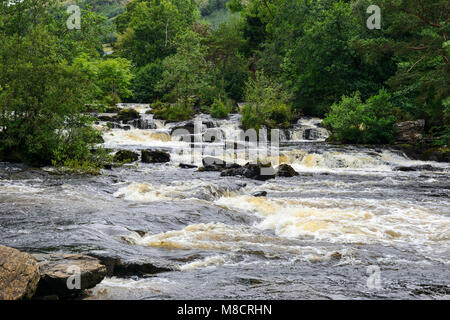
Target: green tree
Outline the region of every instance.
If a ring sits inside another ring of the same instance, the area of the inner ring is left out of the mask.
[[[241,109],[242,117],[242,125],[244,129],[248,129],[252,128],[258,130],[264,126],[270,129],[280,127],[288,128],[289,127],[292,115],[290,106],[288,105],[290,98],[289,93],[286,92],[277,81],[269,78],[262,72],[257,72],[255,79],[250,79],[247,84],[245,98],[246,105]]]
[[[158,84],[162,79],[163,67],[161,62],[157,61],[158,62],[151,63],[140,69],[137,73],[133,83],[134,98],[137,102],[144,103],[148,103],[153,101],[156,99],[161,98],[156,89]]]
[[[135,0],[127,6],[127,12],[118,18],[118,31],[121,32],[117,46],[117,50],[120,55],[134,62],[138,67],[142,67],[156,60],[161,60],[175,52],[176,46],[175,40],[178,34],[187,28],[198,18],[199,14],[195,0],[163,0],[143,1]]]
[[[65,45],[81,38],[79,46],[87,51],[96,47],[96,38],[89,43],[82,29],[75,37],[65,25],[66,14],[56,1],[23,1],[8,6],[4,0],[0,4],[0,10],[3,14],[0,24],[0,35],[2,42],[0,49],[0,159],[7,161],[20,161],[36,164],[48,164],[56,158],[74,157],[82,161],[88,161],[90,146],[98,140],[98,133],[89,126],[91,119],[81,113],[85,105],[92,97],[90,81],[82,71],[72,65],[73,57],[79,51],[67,52]],[[70,146],[62,155],[61,146]],[[85,31],[89,33],[92,29],[88,25]],[[55,16],[55,12],[61,13]]]
[[[167,57],[163,62],[164,69],[163,78],[158,87],[161,92],[167,92],[172,99],[179,100],[186,108],[190,108],[190,102],[193,95],[201,98],[203,93],[211,90],[212,76],[209,70],[209,66],[206,57],[206,46],[202,44],[202,37],[197,33],[191,30],[189,30],[178,36],[178,47],[175,55]]]
[[[383,143],[390,143],[394,136],[394,130],[393,125],[397,119],[393,114],[395,109],[391,102],[391,97],[385,90],[381,90],[378,94],[369,98],[364,104],[358,91],[351,96],[343,96],[341,101],[332,105],[330,111],[322,123],[332,131],[332,139],[345,143],[368,143],[372,144]]]

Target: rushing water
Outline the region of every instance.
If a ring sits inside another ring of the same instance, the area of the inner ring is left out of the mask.
[[[153,129],[104,130],[105,147],[115,149],[160,149],[170,151],[171,163],[130,165],[105,171],[99,177],[54,175],[51,169],[31,169],[20,165],[0,164],[0,243],[31,252],[77,252],[118,257],[125,261],[151,262],[174,267],[174,271],[141,277],[107,278],[90,292],[90,299],[204,299],[215,298],[294,299],[393,298],[448,299],[450,295],[449,263],[450,259],[449,164],[414,161],[394,150],[331,146],[324,143],[328,133],[320,125],[320,119],[301,119],[297,125],[283,134],[277,161],[291,165],[301,175],[290,178],[278,178],[264,182],[237,177],[220,177],[220,172],[199,172],[195,169],[180,169],[178,164],[192,159],[178,151],[187,144],[170,136],[171,129],[180,124],[165,124],[145,114],[146,106],[138,106],[139,110]],[[239,115],[233,115],[227,120],[213,120],[201,114],[200,119],[210,122],[223,133],[224,139],[211,144],[200,142],[203,146],[219,146],[239,129]],[[393,170],[399,166],[414,166],[429,164],[420,171],[405,172]],[[370,286],[373,273],[379,267],[380,286]],[[201,165],[202,152],[193,154],[194,163]],[[251,196],[259,191],[267,191],[267,197]]]

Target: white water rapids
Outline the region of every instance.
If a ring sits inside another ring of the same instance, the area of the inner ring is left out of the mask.
[[[109,277],[90,291],[90,299],[255,298],[291,299],[306,298],[448,298],[450,294],[449,272],[450,254],[450,202],[449,163],[413,161],[394,149],[328,145],[325,141],[329,133],[320,126],[321,119],[305,118],[281,134],[281,141],[276,157],[268,155],[264,160],[291,165],[300,175],[289,178],[278,177],[264,182],[238,177],[221,177],[219,172],[198,172],[196,168],[181,169],[179,163],[188,163],[201,166],[204,148],[220,148],[235,137],[239,129],[240,115],[232,115],[226,120],[217,120],[201,114],[196,119],[208,124],[202,130],[220,129],[223,140],[203,143],[201,133],[194,153],[183,152],[190,144],[170,135],[172,129],[183,124],[153,120],[146,106],[136,106],[142,118],[151,122],[154,129],[108,129],[102,121],[97,126],[103,131],[104,147],[115,150],[126,149],[138,152],[145,149],[164,150],[170,153],[172,161],[162,164],[139,164],[103,171],[101,177],[61,177],[5,164],[0,168],[0,239],[3,244],[41,252],[71,251],[117,256],[125,260],[168,263],[175,266],[175,271],[157,274],[151,277]],[[367,266],[380,266],[383,282],[382,289],[374,290],[367,287]],[[245,164],[246,160],[225,151],[224,161]],[[397,167],[417,167],[415,171],[397,171]],[[253,194],[266,191],[267,196],[257,197]],[[259,151],[256,145],[249,148],[250,152]]]

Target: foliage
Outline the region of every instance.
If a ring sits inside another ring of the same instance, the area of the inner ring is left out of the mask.
[[[225,119],[229,114],[232,110],[232,106],[230,102],[231,101],[224,100],[220,98],[216,98],[211,106],[209,110],[209,114],[214,118],[221,119]]]
[[[201,43],[202,38],[199,34],[191,30],[187,30],[184,34],[179,34],[177,52],[172,56],[167,57],[163,62],[164,71],[162,80],[157,87],[160,92],[168,93],[174,99],[178,99],[178,103],[184,104],[187,110],[190,106],[190,102],[195,96],[202,97],[203,92],[210,89],[212,83],[211,78],[211,74],[208,69],[208,64],[206,60],[206,47]]]
[[[165,0],[143,1],[134,0],[127,4],[127,11],[116,19],[116,24],[119,35],[119,40],[116,47],[117,51],[121,56],[133,61],[138,67],[142,67],[156,60],[161,60],[175,52],[177,42],[176,39],[179,34],[184,31],[198,18],[199,14],[195,0]]]
[[[4,16],[0,23],[2,42],[0,49],[0,159],[8,161],[20,161],[38,165],[50,163],[57,155],[61,158],[76,157],[81,161],[86,158],[88,147],[93,144],[91,129],[87,129],[92,119],[81,115],[85,105],[93,98],[91,80],[72,62],[80,51],[91,52],[97,47],[100,36],[96,31],[97,20],[94,14],[88,13],[83,23],[85,28],[80,31],[69,32],[65,24],[66,12],[53,1],[41,1],[35,2],[23,1],[7,7],[3,1],[0,6]]]
[[[176,122],[180,121],[189,120],[193,113],[192,107],[193,101],[189,98],[188,101],[179,101],[174,104],[162,104],[152,105],[154,117],[155,119],[159,119],[166,120],[170,122]]]
[[[286,128],[290,125],[291,115],[291,107],[287,104],[290,98],[289,94],[283,89],[279,83],[269,78],[261,72],[257,72],[255,79],[250,79],[247,84],[245,97],[246,103],[241,112],[243,116],[242,119],[242,125],[244,129],[248,129],[252,128],[258,130],[264,126],[270,129],[278,127],[282,127]]]
[[[131,82],[134,76],[131,70],[131,62],[124,58],[116,58],[112,59],[108,58],[100,59],[96,59],[90,58],[87,54],[83,54],[75,59],[74,64],[76,67],[83,71],[87,78],[92,81],[91,89],[95,94],[95,101],[99,103],[104,103],[110,105],[114,105],[121,101],[121,98],[127,98],[132,95],[131,86]]]
[[[158,62],[153,62],[140,69],[137,73],[133,83],[133,97],[136,102],[142,103],[146,103],[151,102],[156,99],[160,98],[156,89],[158,83],[162,80],[163,68],[162,63]]]
[[[332,105],[331,109],[322,123],[332,131],[332,138],[337,141],[345,143],[367,143],[371,144],[390,143],[394,136],[394,130],[393,125],[397,119],[392,114],[393,107],[390,95],[383,89],[376,95],[371,97],[363,104],[359,91],[350,96],[343,96],[341,101]]]

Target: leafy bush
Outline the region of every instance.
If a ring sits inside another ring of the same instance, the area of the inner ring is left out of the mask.
[[[282,88],[280,84],[266,77],[263,73],[257,72],[255,79],[251,79],[247,84],[246,93],[246,105],[241,109],[242,116],[242,125],[244,129],[248,129],[252,128],[258,130],[265,125],[269,129],[282,127],[284,128],[289,127],[292,116],[290,107],[287,103],[290,97],[288,93]]]
[[[154,62],[147,65],[139,70],[133,83],[134,98],[136,102],[143,103],[147,103],[152,101],[158,97],[156,90],[157,83],[162,79],[163,69],[162,64],[158,62]]]
[[[390,143],[394,136],[394,130],[393,125],[397,119],[392,114],[393,108],[390,95],[384,90],[380,90],[378,94],[370,98],[363,104],[359,92],[355,92],[352,96],[343,96],[341,101],[332,105],[331,109],[322,123],[333,132],[331,139],[345,143]]]
[[[220,98],[216,98],[211,106],[209,110],[210,115],[215,118],[219,119],[223,119],[227,117],[232,110],[232,106],[230,101],[225,100],[225,101]]]
[[[179,100],[174,105],[164,104],[159,102],[152,105],[154,117],[155,119],[159,119],[166,120],[171,122],[175,122],[189,120],[193,113],[192,106],[193,102],[189,100],[187,104]]]

